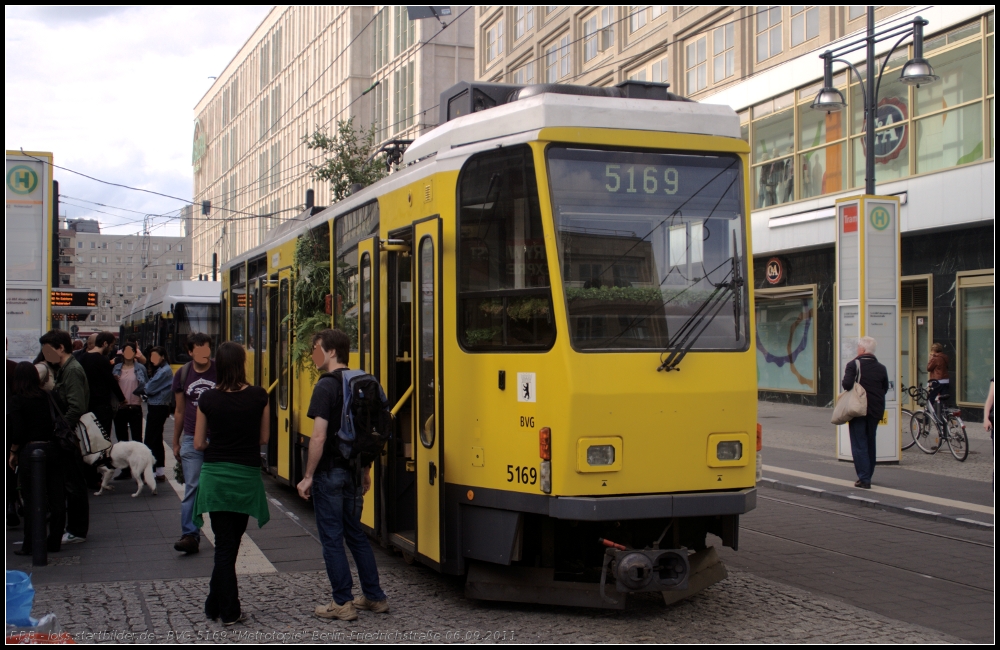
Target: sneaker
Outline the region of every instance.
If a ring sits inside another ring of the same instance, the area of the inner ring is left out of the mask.
[[[69,544],[82,543],[86,541],[86,537],[80,537],[67,532],[63,534],[62,540],[62,544]]]
[[[376,601],[369,600],[363,595],[353,601],[356,609],[361,610],[371,611],[375,613],[386,613],[389,609],[387,599]]]
[[[338,605],[333,600],[329,604],[315,607],[315,615],[321,618],[328,619],[335,619],[347,621],[354,621],[358,618],[354,603],[353,601],[347,601],[342,605]]]
[[[188,554],[195,554],[199,552],[200,540],[198,536],[192,535],[183,535],[174,545],[175,550]]]

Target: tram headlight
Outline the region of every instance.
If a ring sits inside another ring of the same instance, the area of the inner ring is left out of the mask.
[[[593,466],[609,466],[614,464],[615,460],[615,449],[613,445],[595,445],[587,447],[586,458],[588,465]]]
[[[545,460],[540,462],[540,483],[541,489],[544,493],[549,494],[551,493],[551,461]]]
[[[720,441],[717,445],[716,456],[719,461],[734,461],[742,459],[742,443],[739,441]]]

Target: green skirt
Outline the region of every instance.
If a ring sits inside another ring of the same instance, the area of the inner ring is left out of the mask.
[[[200,529],[204,524],[203,512],[223,511],[243,513],[256,518],[259,529],[268,522],[270,517],[266,496],[260,472],[260,468],[224,462],[205,462],[202,467],[195,499],[194,522]]]

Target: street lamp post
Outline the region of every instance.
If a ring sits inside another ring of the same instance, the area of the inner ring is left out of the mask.
[[[929,23],[919,16],[906,23],[875,32],[874,7],[868,6],[867,11],[867,33],[865,37],[841,45],[820,55],[824,62],[824,84],[811,107],[828,113],[842,110],[847,106],[843,94],[832,85],[832,66],[834,62],[845,63],[857,77],[862,91],[865,109],[865,194],[875,195],[875,135],[879,88],[884,71],[892,54],[904,40],[912,36],[914,44],[914,57],[903,66],[899,79],[903,84],[917,86],[932,83],[938,79],[929,63],[923,57],[923,27]],[[866,48],[866,80],[853,65],[841,56]],[[882,60],[877,76],[875,72],[875,47],[877,43],[899,37]]]

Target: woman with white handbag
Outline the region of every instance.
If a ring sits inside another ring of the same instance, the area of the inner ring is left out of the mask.
[[[887,369],[875,358],[876,340],[867,336],[858,340],[857,357],[846,365],[842,386],[845,391],[839,398],[835,410],[835,420],[842,411],[854,416],[848,421],[853,459],[858,479],[854,487],[870,489],[876,456],[876,429],[885,411],[885,396],[889,388]]]

